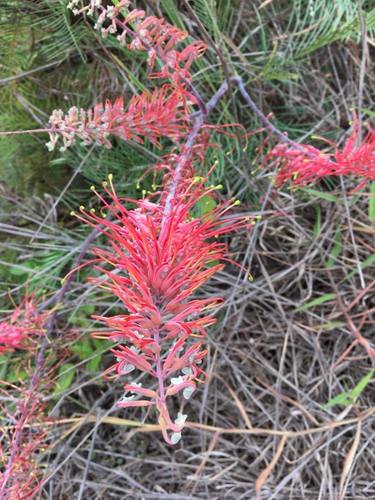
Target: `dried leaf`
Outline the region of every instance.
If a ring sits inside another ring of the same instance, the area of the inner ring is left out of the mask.
[[[257,479],[255,483],[255,487],[256,493],[259,493],[261,489],[266,483],[273,469],[281,455],[285,445],[286,441],[286,436],[282,436],[279,444],[275,454],[270,463],[260,474]]]
[[[352,445],[350,449],[344,462],[343,469],[340,481],[340,495],[339,500],[344,500],[345,498],[346,482],[349,477],[350,472],[352,467],[358,447],[360,441],[361,431],[361,420],[358,421],[357,429]]]

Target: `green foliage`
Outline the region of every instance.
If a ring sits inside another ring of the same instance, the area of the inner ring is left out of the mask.
[[[214,210],[217,204],[217,203],[214,198],[210,195],[205,195],[197,202],[195,206],[194,205],[193,215],[198,218],[202,217]]]
[[[337,41],[344,41],[351,39],[358,42],[360,38],[360,24],[358,4],[357,0],[340,0],[336,1],[326,0],[298,0],[291,3],[291,8],[288,26],[287,30],[288,34],[286,41],[282,44],[281,50],[285,50],[288,58],[298,59],[303,58],[320,48]],[[370,37],[375,31],[375,8],[371,8],[371,2],[364,2],[363,9],[363,14],[368,32]]]
[[[368,211],[369,218],[371,222],[375,222],[375,181],[373,181],[370,186],[370,195]]]
[[[27,373],[20,363],[19,357],[23,355],[22,351],[20,351],[20,354],[17,354],[9,352],[0,355],[0,380],[4,380],[11,384],[15,384],[22,381],[26,380],[28,375]]]
[[[76,374],[76,368],[74,364],[70,363],[66,363],[61,365],[59,369],[58,375],[53,392],[53,396],[58,396],[65,391],[69,389],[73,382]]]
[[[342,406],[350,406],[356,403],[358,399],[366,388],[372,381],[375,373],[375,369],[371,369],[365,376],[363,376],[353,389],[349,389],[339,394],[333,398],[328,401],[324,406],[326,408],[330,408],[337,405]]]
[[[39,254],[35,253],[33,257],[19,264],[13,264],[10,268],[10,275],[17,277],[18,283],[27,283],[29,293],[47,288],[49,289],[60,285],[60,281],[59,277],[65,267],[71,261],[71,256],[65,252],[61,251],[49,251]]]
[[[83,62],[87,62],[88,59],[85,53],[85,47],[89,42],[93,40],[94,36],[83,23],[76,22],[72,21],[72,14],[67,8],[67,2],[64,0],[43,0],[36,3],[29,14],[32,16],[32,28],[41,35],[38,42],[40,46],[40,53],[46,61],[53,61],[62,59],[66,59],[72,55],[78,54]]]
[[[48,118],[52,110],[56,108],[66,109],[73,105],[90,106],[95,95],[105,87],[105,97],[110,97],[106,84],[110,74],[105,72],[109,61],[95,52],[100,45],[97,36],[89,24],[76,20],[70,11],[66,8],[67,2],[63,0],[38,0],[26,3],[15,0],[10,0],[0,13],[0,87],[0,131],[25,130],[48,126]],[[66,168],[52,169],[49,165],[51,157],[44,146],[48,136],[39,134],[34,136],[13,136],[0,138],[0,181],[21,194],[32,191],[38,195],[44,192],[56,193],[60,191],[66,182],[68,172]]]
[[[375,253],[373,253],[369,255],[369,256],[365,258],[363,262],[360,263],[360,269],[363,271],[369,267],[373,266],[375,262]],[[346,281],[350,279],[358,273],[358,268],[354,268],[345,278],[344,281]]]
[[[328,201],[336,203],[338,202],[338,200],[337,196],[336,196],[331,193],[310,188],[301,188],[301,191],[309,194],[313,198],[319,198]]]
[[[113,140],[113,147],[110,149],[99,147],[94,148],[88,157],[88,148],[79,144],[67,150],[64,155],[52,161],[52,163],[56,168],[67,165],[73,169],[82,164],[80,174],[90,182],[99,185],[111,172],[115,177],[117,182],[126,188],[127,194],[133,196],[137,195],[136,190],[137,182],[146,168],[151,166],[151,163],[158,159],[158,155],[144,147],[134,144],[129,144],[123,141],[119,141]],[[150,187],[146,179],[145,184],[146,188]]]
[[[334,243],[332,247],[328,258],[326,264],[327,269],[332,269],[336,261],[338,256],[341,254],[342,248],[342,234],[341,229],[342,228],[338,227],[335,234]]]
[[[110,342],[97,339],[93,339],[88,336],[84,336],[79,340],[74,343],[70,348],[72,352],[78,356],[81,361],[86,361],[85,365],[85,369],[89,372],[95,372],[99,369],[101,362],[103,352],[107,350],[111,344]]]
[[[218,26],[219,19],[217,13],[217,2],[214,0],[193,0],[192,7],[196,15],[199,19],[207,31],[214,39],[218,37],[221,40],[219,27]],[[225,17],[225,9],[222,13],[221,19],[228,19],[228,16]]]
[[[329,302],[335,299],[337,294],[333,293],[326,293],[321,296],[311,300],[295,309],[296,312],[301,312],[314,307],[319,306],[327,302]]]
[[[75,354],[80,360],[84,362],[84,369],[89,372],[96,372],[100,367],[102,356],[112,344],[112,343],[106,340],[90,338],[90,335],[83,335],[70,346],[71,352]],[[79,327],[83,329],[92,330],[92,321],[90,317],[95,311],[95,306],[87,304],[79,307],[69,319],[69,323],[75,327]]]
[[[333,320],[331,321],[327,321],[327,322],[320,325],[319,326],[320,329],[324,331],[331,331],[340,328],[344,327],[346,323],[342,321],[337,320]]]
[[[174,0],[161,0],[161,3],[167,19],[174,25],[180,29],[186,31],[186,26],[183,20],[179,9]]]

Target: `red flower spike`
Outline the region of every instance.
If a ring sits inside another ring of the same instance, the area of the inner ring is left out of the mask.
[[[158,78],[168,78],[182,91],[185,85],[191,78],[190,69],[192,62],[201,56],[207,48],[203,41],[195,42],[180,50],[176,46],[187,38],[187,33],[166,22],[164,19],[153,16],[147,16],[144,10],[136,9],[129,11],[130,0],[122,0],[114,6],[103,6],[101,0],[90,0],[89,4],[78,10],[80,0],[72,0],[68,5],[75,15],[85,12],[89,15],[97,15],[96,22],[94,26],[105,37],[111,34],[116,35],[121,45],[126,46],[131,50],[147,51],[148,55],[148,64],[153,69],[157,58],[161,65],[161,69],[151,76]]]
[[[18,387],[13,384],[8,384],[7,390],[3,389],[5,403],[0,403],[0,410],[4,423],[1,430],[0,449],[0,498],[17,500],[36,497],[42,485],[42,472],[38,463],[38,457],[46,445],[46,434],[43,430],[41,425],[44,419],[44,409],[41,396],[39,392],[41,379],[36,366],[33,375]],[[40,345],[38,342],[44,331],[49,312],[40,312],[37,307],[33,296],[27,296],[8,318],[0,323],[0,353],[17,349],[30,349]]]
[[[363,141],[359,143],[359,136],[360,132],[358,119],[355,117],[353,125],[353,131],[344,144],[342,151],[339,150],[338,146],[334,145],[335,149],[335,153],[324,153],[312,146],[304,144],[297,145],[294,147],[287,143],[278,145],[268,154],[267,158],[276,158],[276,163],[278,167],[278,172],[275,183],[279,186],[289,180],[295,185],[306,185],[314,182],[326,176],[353,175],[364,179],[357,189],[369,181],[375,180],[375,130],[370,128]]]
[[[174,423],[170,418],[167,403],[168,397],[181,393],[186,400],[196,388],[197,377],[205,374],[199,366],[207,351],[201,349],[202,342],[191,342],[197,338],[204,338],[206,328],[214,323],[215,319],[207,312],[221,301],[215,297],[204,299],[194,298],[193,293],[224,265],[209,266],[214,261],[222,261],[227,251],[227,246],[214,237],[229,232],[249,224],[243,217],[234,216],[230,219],[223,219],[223,214],[233,206],[233,202],[224,203],[202,217],[192,218],[192,210],[200,198],[212,192],[213,188],[204,188],[204,179],[182,182],[183,187],[179,188],[168,212],[164,209],[166,197],[162,191],[159,201],[120,199],[113,188],[111,175],[109,185],[103,182],[104,190],[112,203],[105,202],[110,217],[102,218],[92,212],[81,211],[77,217],[89,224],[100,227],[110,244],[110,249],[94,249],[93,267],[102,273],[102,277],[90,279],[95,283],[103,285],[119,298],[127,312],[111,317],[96,317],[108,327],[109,331],[96,333],[97,338],[105,336],[119,344],[112,350],[117,359],[112,369],[120,376],[129,374],[136,370],[148,374],[143,380],[149,380],[152,387],[141,387],[131,383],[125,386],[125,395],[119,403],[121,407],[153,406],[157,409],[164,438],[171,445],[178,441],[186,416],[180,414]]]
[[[47,145],[49,150],[53,150],[59,138],[62,137],[63,145],[60,149],[63,151],[76,142],[78,137],[85,146],[94,143],[111,148],[110,136],[116,136],[124,140],[133,140],[142,144],[146,138],[158,146],[160,137],[167,137],[176,142],[180,137],[186,133],[187,117],[185,110],[185,98],[179,93],[171,90],[170,85],[165,85],[151,93],[146,92],[132,98],[126,110],[122,98],[117,98],[113,104],[109,100],[104,104],[98,104],[88,111],[72,107],[66,115],[60,110],[55,110],[50,117],[50,141]]]
[[[35,301],[33,297],[29,298],[28,297],[23,300],[19,306],[15,308],[11,315],[6,319],[0,322],[0,354],[7,352],[11,352],[17,349],[27,349],[31,347],[37,337],[42,334],[46,318],[46,313],[39,313],[36,306]]]
[[[11,413],[6,405],[2,406],[1,410],[4,422],[7,421],[12,423],[3,426],[0,447],[0,462],[2,466],[0,472],[0,499],[16,500],[36,498],[41,487],[43,474],[38,462],[38,455],[46,448],[46,434],[41,425],[44,420],[43,408],[39,396],[35,393],[33,398],[29,400],[27,391],[23,388],[24,392],[17,397],[11,395],[16,408]],[[21,427],[22,430],[21,440],[17,439]],[[24,420],[20,422],[23,414]],[[28,404],[25,408],[26,399]]]
[[[25,347],[25,342],[27,338],[27,329],[17,326],[5,321],[0,322],[0,354],[9,351],[14,351],[14,349],[19,349]]]

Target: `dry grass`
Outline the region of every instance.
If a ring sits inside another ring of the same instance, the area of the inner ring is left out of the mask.
[[[361,282],[358,272],[348,279],[350,272],[356,269],[356,256],[363,262],[374,240],[373,228],[366,224],[366,197],[359,198],[351,209],[350,223],[345,216],[345,202],[320,202],[323,223],[319,234],[313,235],[315,200],[302,203],[284,193],[274,193],[264,208],[264,219],[249,237],[240,237],[231,243],[238,258],[251,265],[254,281],[250,282],[227,270],[210,285],[214,288],[226,288],[227,303],[222,309],[220,327],[210,334],[209,381],[186,407],[190,422],[181,443],[172,449],[164,444],[157,433],[157,426],[142,427],[138,412],[124,414],[112,407],[121,384],[98,387],[82,384],[73,391],[91,410],[80,419],[63,421],[60,425],[65,431],[64,439],[59,438],[53,458],[54,473],[46,488],[54,498],[155,498],[172,499],[195,498],[324,499],[375,498],[374,467],[374,395],[372,383],[354,405],[324,408],[328,400],[348,387],[352,388],[371,367],[371,360],[353,335],[349,318],[367,340],[374,336],[374,269],[364,271],[365,293],[360,294]],[[332,268],[326,268],[337,226],[342,230],[343,251]],[[337,292],[341,298],[298,312],[296,308],[323,294]],[[67,400],[60,415],[73,415]],[[356,247],[353,251],[352,233]]]

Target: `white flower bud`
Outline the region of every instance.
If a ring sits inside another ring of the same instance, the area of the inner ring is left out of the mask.
[[[187,418],[187,414],[183,414],[179,412],[177,416],[177,417],[174,422],[176,425],[183,426]]]
[[[190,386],[188,387],[186,387],[183,391],[183,397],[188,400],[191,396],[195,389],[194,387]]]
[[[171,440],[172,444],[176,444],[180,441],[181,437],[181,433],[180,432],[176,432],[171,435]]]
[[[177,385],[184,382],[184,378],[180,376],[179,377],[175,377],[173,378],[172,376],[171,381],[171,382],[173,385]]]

